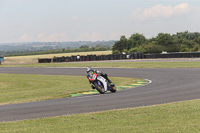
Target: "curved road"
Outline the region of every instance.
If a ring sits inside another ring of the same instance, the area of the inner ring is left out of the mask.
[[[100,68],[98,69],[109,74],[108,76],[121,77],[143,78],[152,80],[152,83],[146,86],[129,89],[125,90],[121,90],[114,94],[109,93],[102,95],[98,94],[92,95],[67,98],[52,100],[42,101],[29,103],[25,103],[10,105],[4,105],[0,106],[0,121],[9,121],[38,118],[63,115],[92,112],[106,110],[144,106],[166,103],[185,100],[198,99],[200,98],[200,68],[195,68],[161,69],[153,69],[121,68]],[[0,68],[0,73],[38,74],[53,75],[77,75],[84,76],[86,75],[85,68],[7,68]]]

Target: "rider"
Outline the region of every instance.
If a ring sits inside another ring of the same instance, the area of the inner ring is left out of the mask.
[[[105,74],[100,71],[92,69],[91,67],[88,67],[86,71],[87,73],[87,77],[88,79],[92,79],[93,74],[95,73],[99,76],[101,76],[105,78],[108,82],[108,84],[112,86],[113,85],[114,85],[111,80],[109,80],[107,75],[105,72]],[[91,84],[92,89],[95,89],[95,87],[92,81],[89,80],[90,85],[91,83],[92,85]]]

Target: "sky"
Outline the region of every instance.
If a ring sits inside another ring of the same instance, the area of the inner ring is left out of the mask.
[[[178,32],[188,31],[193,32],[200,32],[200,0],[0,0],[0,43],[33,42],[58,42],[81,41],[98,41],[119,40],[122,35],[124,35],[128,38],[133,34],[138,33],[142,34],[148,38],[156,37],[158,33],[166,33],[175,34]]]

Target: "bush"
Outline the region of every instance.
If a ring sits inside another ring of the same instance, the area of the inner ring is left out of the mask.
[[[116,50],[111,53],[113,54],[120,54],[120,51],[118,50]]]
[[[146,45],[142,48],[144,48],[144,52],[147,53],[162,53],[160,52],[167,50],[162,46],[153,44],[149,44],[147,45]]]

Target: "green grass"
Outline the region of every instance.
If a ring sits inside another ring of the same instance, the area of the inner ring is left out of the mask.
[[[187,133],[193,133],[200,132],[200,122],[199,118],[200,114],[200,100],[195,100],[191,101],[187,101],[154,106],[137,108],[125,109],[109,111],[105,111],[94,113],[73,115],[27,120],[11,122],[0,122],[0,132],[7,133],[15,133],[13,132],[26,133],[53,133],[57,132],[62,133],[62,132],[71,133],[103,133],[107,132],[112,133],[153,133],[157,132],[170,133],[182,132]],[[67,86],[66,81],[77,77],[81,83],[84,82],[84,84],[78,85],[79,82],[73,82],[73,85],[77,83],[77,88],[70,90],[74,93],[91,89],[86,78],[84,77],[62,76],[27,75],[0,74],[0,92],[4,94],[0,94],[0,104],[33,101],[65,97],[69,96],[69,90],[70,86]],[[9,67],[82,67],[102,67],[135,68],[200,68],[200,62],[191,62],[186,62],[118,62],[106,63],[102,62],[94,63],[90,62],[84,63],[61,63],[45,64],[23,65],[13,65]],[[111,78],[116,85],[119,86],[133,83],[133,79],[128,83],[119,78]],[[16,94],[11,92],[14,90],[18,90]],[[3,67],[7,67],[10,65],[0,65]],[[25,87],[25,90],[21,90],[20,87]],[[30,88],[31,85],[35,85],[35,87]],[[59,86],[61,87],[55,87],[55,85]],[[37,88],[35,88],[36,86],[41,86]],[[14,78],[9,81],[10,78]],[[28,80],[26,81],[20,81],[22,80]],[[21,80],[17,79],[21,78]],[[46,84],[50,83],[50,85]]]
[[[0,105],[5,104],[9,104],[27,102],[43,100],[61,98],[65,97],[69,97],[71,93],[75,93],[88,91],[91,90],[90,84],[85,76],[68,76],[46,75],[33,75],[13,74],[0,74]],[[138,79],[129,78],[111,77],[111,79],[115,84],[117,86],[129,85],[135,83]]]
[[[7,133],[13,133],[17,132],[22,133],[67,133],[103,133],[107,132],[112,133],[153,133],[157,132],[170,133],[195,133],[200,132],[200,122],[199,118],[200,114],[200,100],[192,100],[194,101],[189,101],[153,106],[136,108],[128,109],[124,109],[109,111],[104,111],[95,113],[72,115],[55,117],[35,119],[31,120],[25,120],[21,121],[0,123],[0,132]]]
[[[1,67],[89,67],[87,66],[96,67],[108,67],[125,68],[199,68],[200,66],[200,62],[188,61],[186,62],[82,62],[84,63],[80,62],[72,63],[73,62],[65,63],[52,63],[48,64],[48,63],[41,64],[37,64],[19,65],[1,65]]]

